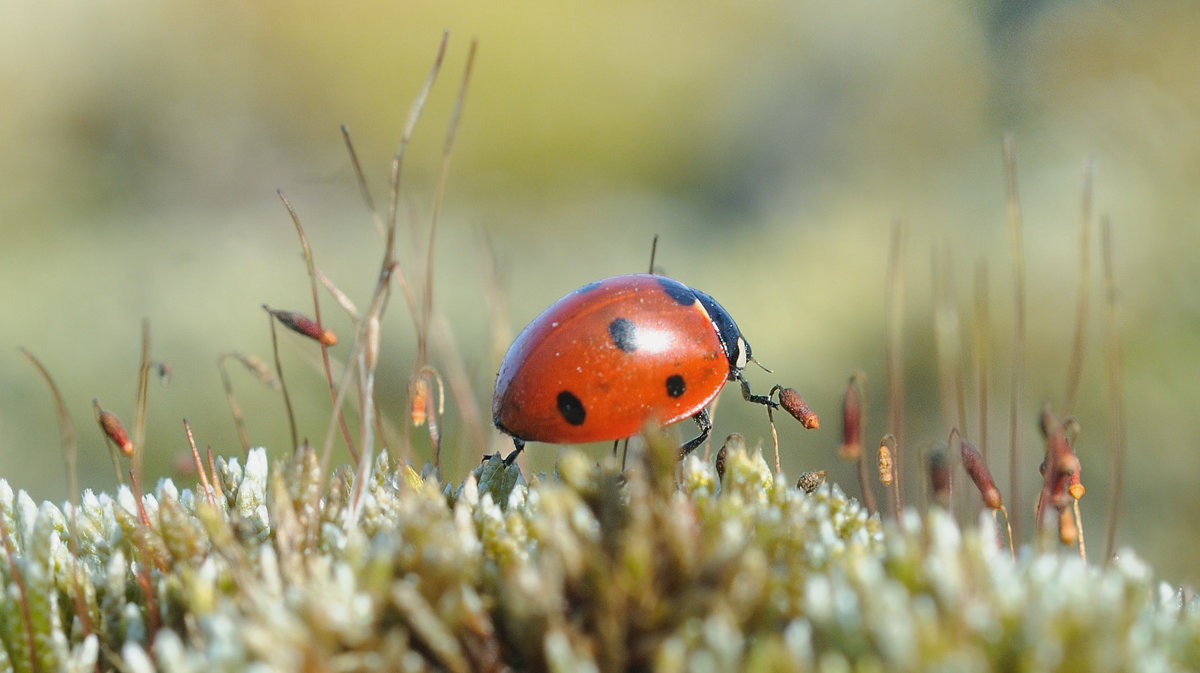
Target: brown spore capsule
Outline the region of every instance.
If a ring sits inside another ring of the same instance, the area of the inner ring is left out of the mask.
[[[134,447],[132,442],[118,417],[114,414],[101,408],[97,400],[94,400],[94,408],[98,425],[109,440],[113,442],[123,454],[127,456],[132,455]]]
[[[862,413],[860,397],[858,391],[857,378],[852,378],[847,386],[843,401],[843,440],[839,450],[839,455],[844,459],[854,461],[860,459],[862,454],[861,439]]]
[[[782,408],[795,418],[807,429],[819,429],[819,418],[808,406],[806,402],[794,388],[780,388],[779,393],[779,403]]]
[[[284,326],[299,334],[315,340],[326,346],[334,346],[338,341],[336,335],[330,330],[318,326],[314,320],[303,314],[296,312],[272,309],[264,304],[265,309]]]
[[[964,439],[960,441],[960,452],[964,469],[979,491],[984,505],[990,509],[997,510],[1003,507],[1002,497],[986,464],[980,452],[971,444]]]

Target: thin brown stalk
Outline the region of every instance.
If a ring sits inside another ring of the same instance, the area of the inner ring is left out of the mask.
[[[896,221],[893,226],[889,249],[885,314],[887,322],[886,359],[887,383],[887,432],[895,438],[891,448],[895,483],[894,496],[899,512],[899,503],[903,503],[903,472],[902,449],[904,442],[904,417],[903,350],[904,280],[903,255],[905,232],[902,222]]]
[[[131,470],[141,479],[143,475],[143,468],[147,420],[147,406],[149,374],[151,368],[150,347],[150,329],[148,320],[142,320],[142,346],[136,396],[136,403],[133,417],[131,438],[133,445],[133,451],[130,460]]]
[[[351,166],[354,171],[357,185],[368,210],[373,216],[377,232],[382,237],[386,237],[385,227],[379,215],[365,177],[360,160],[353,144],[348,127],[344,124],[339,127],[343,137],[343,141],[350,158]]]
[[[243,413],[234,392],[232,381],[224,362],[230,358],[237,360],[260,381],[273,389],[277,390],[281,387],[279,381],[266,364],[256,357],[245,355],[239,352],[225,352],[218,356],[217,365],[226,397],[234,422],[237,435],[244,454],[248,453],[250,448],[250,442]]]
[[[376,330],[389,294],[390,278],[390,270],[397,268],[394,263],[380,275],[369,307],[358,328],[347,363],[336,386],[333,407],[334,414],[328,427],[324,442],[321,459],[321,472],[327,474],[336,425],[332,420],[338,418],[354,375],[357,370],[362,378],[369,374],[361,368],[368,362],[363,351],[371,347],[377,348],[377,343],[372,345],[369,330]],[[361,417],[366,418],[374,414],[374,398],[363,397]],[[360,468],[365,465],[369,468],[371,458],[365,448],[362,457],[359,462]],[[360,379],[360,397],[363,390],[361,377]],[[371,362],[373,376],[374,359]]]
[[[465,67],[454,106],[451,112],[445,139],[438,178],[435,185],[428,237],[426,248],[425,277],[420,317],[416,361],[414,365],[414,378],[428,363],[428,341],[432,318],[433,308],[434,271],[436,235],[446,188],[449,180],[449,173],[455,140],[461,119],[478,45],[478,40],[472,40],[468,52]],[[434,470],[440,474],[440,452],[435,451]]]
[[[954,280],[950,250],[947,246],[939,252],[935,250],[933,257],[935,307],[934,308],[935,348],[937,353],[939,388],[940,388],[944,422],[956,430],[951,436],[952,441],[957,436],[961,442],[961,433],[966,429],[966,407],[963,377],[963,351],[961,321],[954,289],[958,286]],[[947,448],[946,460],[949,465],[949,477],[952,482],[959,478],[953,467],[959,456],[958,446],[951,441]],[[947,505],[960,511],[965,504],[960,496],[959,502]],[[950,494],[959,493],[959,489],[951,487]]]
[[[960,319],[953,290],[955,286],[949,250],[945,249],[939,254],[935,251],[933,259],[935,306],[935,345],[938,355],[940,385],[942,392],[943,411],[946,424],[965,430],[965,400],[962,371],[962,344]],[[951,456],[955,447],[950,447]]]
[[[1004,523],[1007,533],[1008,545],[1010,552],[1010,557],[1015,561],[1015,549],[1011,521],[1007,508],[1002,506],[997,510],[993,510],[993,518],[999,527],[999,523],[997,518],[998,514],[1002,514],[1004,518]]]
[[[1087,560],[1087,554],[1083,528],[1083,522],[1078,499],[1073,500],[1073,510],[1072,510],[1076,528],[1078,532],[1078,549],[1082,561],[1086,564]]]
[[[356,359],[359,376],[359,393],[362,404],[359,433],[363,451],[349,506],[349,527],[357,526],[363,496],[374,460],[373,426],[375,413],[374,394],[374,375],[378,360],[380,316],[384,301],[372,302],[371,310],[364,319],[362,327],[356,340],[358,346]]]
[[[767,405],[767,413],[773,442],[775,461],[775,474],[779,474],[781,471],[781,464],[779,446],[778,433],[773,418],[773,412],[771,406]]]
[[[193,456],[201,484],[205,492],[209,504],[215,507],[215,499],[214,494],[196,444],[193,433],[186,418],[182,420],[185,431],[187,441]]]
[[[160,572],[166,569],[156,564],[146,544],[144,535],[134,535],[133,542],[139,556],[138,571],[136,575],[136,580],[144,595],[145,601],[145,608],[144,613],[146,618],[149,642],[154,642],[160,625],[160,620],[153,588],[153,584],[150,574],[152,568],[157,567]],[[143,503],[139,481],[135,473],[131,469],[130,474],[131,487],[134,493],[140,520],[148,533],[150,528],[149,518]]]
[[[402,270],[396,261],[395,247],[401,179],[404,155],[423,111],[430,92],[439,74],[448,45],[449,31],[444,31],[435,59],[428,76],[411,104],[398,147],[392,159],[389,186],[388,210],[385,218],[381,217],[368,188],[364,173],[347,129],[342,127],[343,136],[361,193],[377,229],[385,236],[384,252],[373,303],[376,319],[382,319],[382,308],[390,294],[391,279],[395,276],[403,291],[420,340],[422,332],[420,314]],[[354,367],[347,367],[335,398],[334,407],[340,409],[342,391],[349,382],[349,372]],[[404,458],[407,459],[409,447],[407,431],[402,437]],[[328,465],[329,447],[328,441],[321,457],[323,467]]]
[[[1091,257],[1090,232],[1092,228],[1094,161],[1089,159],[1085,164],[1082,192],[1082,200],[1080,220],[1080,268],[1074,338],[1067,373],[1067,386],[1064,403],[1063,414],[1069,416],[1073,411],[1082,375],[1083,363],[1087,341],[1087,328],[1091,290]]]
[[[351,299],[343,292],[323,273],[319,267],[314,267],[314,271],[319,281],[347,314],[356,325],[360,319],[357,308]]]
[[[1020,456],[1021,444],[1020,440],[1019,403],[1021,393],[1024,362],[1025,322],[1025,277],[1022,235],[1022,217],[1017,184],[1016,150],[1013,136],[1009,133],[1003,138],[1002,147],[1006,192],[1005,207],[1012,251],[1014,294],[1013,350],[1011,368],[1009,432],[1010,446],[1009,464],[1010,478],[1010,500],[1015,503],[1023,502],[1020,490],[1021,461]],[[1012,521],[1013,534],[1019,538],[1021,521],[1019,517]]]
[[[985,462],[988,455],[988,420],[991,343],[991,324],[989,300],[988,275],[986,261],[981,259],[976,268],[975,299],[975,345],[978,398],[979,450]]]
[[[448,122],[438,179],[435,186],[428,243],[426,249],[426,279],[424,289],[424,298],[422,314],[422,322],[428,328],[433,302],[433,278],[436,232],[449,174],[454,145],[463,110],[478,45],[478,40],[472,40],[469,48],[465,66],[457,97]]]
[[[446,370],[446,379],[459,414],[474,446],[483,447],[486,442],[487,426],[477,402],[471,382],[450,326],[442,316],[435,315],[433,327],[440,358]]]
[[[1125,446],[1125,421],[1121,332],[1118,326],[1118,290],[1115,277],[1111,225],[1107,218],[1102,218],[1101,222],[1104,286],[1105,359],[1107,364],[1108,411],[1107,416],[1107,428],[1110,463],[1110,494],[1108,498],[1108,509],[1105,553],[1107,559],[1113,559],[1121,503]]]
[[[311,248],[298,215],[283,192],[280,189],[277,193],[292,220],[298,237],[300,241],[309,278],[316,325],[318,333],[323,333],[324,329],[322,321],[319,297],[319,284]],[[332,402],[335,397],[333,386],[333,378],[328,350],[329,344],[324,340],[318,340],[320,347],[324,370]],[[359,457],[343,414],[337,409],[337,418],[345,442],[352,459],[357,463]],[[299,445],[294,442],[293,449]]]
[[[853,460],[856,464],[863,502],[869,513],[874,513],[877,509],[876,499],[871,484],[869,468],[864,459],[861,443],[862,432],[866,426],[867,395],[866,388],[866,374],[860,371],[851,377],[846,390],[843,405],[843,442],[838,453],[845,459]]]
[[[961,458],[962,445],[964,441],[958,427],[952,427],[947,439],[945,456],[946,466],[948,471],[947,478],[947,495],[952,497],[958,490],[953,485],[956,480],[955,475],[954,463],[956,458]],[[948,500],[947,506],[949,509],[951,501]]]
[[[387,237],[386,255],[389,262],[394,259],[394,246],[401,180],[401,171],[405,152],[423,111],[428,96],[438,76],[446,52],[450,31],[445,30],[434,63],[426,80],[411,104],[399,145],[393,158],[390,183],[389,204],[386,229]]]
[[[299,445],[297,429],[293,409],[282,371],[276,328],[276,320],[265,304],[263,308],[267,311],[270,330],[276,377],[279,382],[289,423],[293,449]]]
[[[150,528],[150,521],[143,502],[140,481],[132,470],[129,471],[130,481],[130,487],[134,497],[140,522],[147,528]]]
[[[68,484],[68,495],[71,506],[70,528],[68,541],[72,558],[76,560],[72,565],[73,600],[77,614],[80,618],[84,637],[92,632],[91,613],[87,610],[79,575],[79,565],[80,551],[78,535],[79,486],[77,461],[78,449],[74,428],[61,393],[49,372],[39,360],[29,351],[21,346],[20,351],[38,371],[50,390],[55,406],[63,452],[64,465]]]
[[[483,249],[482,261],[483,267],[483,275],[486,280],[486,301],[489,312],[489,336],[491,356],[489,360],[489,369],[497,370],[508,346],[512,341],[512,329],[507,310],[507,299],[499,273],[500,266],[491,237],[486,230],[482,233]]]
[[[433,304],[433,282],[436,236],[446,187],[448,180],[454,144],[464,105],[478,44],[477,40],[473,40],[469,49],[464,72],[460,85],[457,98],[449,119],[438,176],[434,191],[427,245],[425,250],[426,256],[425,268],[426,276],[423,289],[423,298],[421,307],[420,322],[425,333],[418,340],[418,369],[425,365],[426,348]]]
[[[243,449],[243,455],[248,454],[250,447],[250,443],[243,414],[236,398],[230,378],[224,362],[229,353],[224,353],[218,357],[217,364],[226,398],[232,414],[239,442]]]
[[[50,390],[55,407],[63,450],[63,457],[67,475],[69,495],[73,508],[77,510],[79,490],[77,462],[77,455],[78,451],[74,428],[61,393],[49,372],[41,362],[27,349],[20,347],[20,351],[38,371]]]
[[[212,477],[211,483],[213,487],[215,496],[218,500],[223,498],[223,492],[220,481],[217,477],[217,471],[213,452],[211,446],[206,447],[206,455],[209,472]]]

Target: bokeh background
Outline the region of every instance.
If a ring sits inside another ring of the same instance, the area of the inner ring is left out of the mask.
[[[884,432],[885,271],[893,222],[906,226],[904,285],[908,460],[946,437],[934,346],[931,259],[946,261],[967,358],[972,356],[973,287],[977,268],[988,274],[993,328],[988,444],[994,472],[1007,493],[1008,386],[1012,346],[1012,252],[1005,223],[1000,137],[1011,131],[1017,142],[1028,276],[1028,368],[1020,402],[1024,498],[1009,507],[1029,525],[1041,451],[1035,421],[1043,399],[1062,404],[1075,313],[1083,164],[1095,160],[1095,213],[1112,219],[1123,343],[1128,447],[1120,536],[1173,582],[1197,582],[1198,371],[1200,202],[1200,12],[1191,0],[984,2],[560,2],[259,2],[220,6],[187,0],[41,3],[0,3],[0,475],[39,498],[67,497],[58,432],[50,394],[16,347],[27,346],[50,367],[66,397],[79,435],[83,485],[110,489],[116,479],[92,419],[91,399],[131,420],[142,317],[151,320],[154,354],[174,367],[171,383],[150,390],[148,473],[169,476],[185,442],[180,419],[188,417],[201,445],[235,456],[239,450],[214,361],[231,349],[269,359],[270,341],[261,304],[309,310],[308,282],[290,220],[274,193],[282,188],[303,218],[320,268],[365,306],[382,247],[355,183],[337,127],[348,125],[379,202],[409,104],[428,71],[444,28],[452,31],[446,64],[407,156],[400,258],[418,286],[445,129],[471,38],[481,45],[454,153],[435,254],[436,310],[450,329],[433,361],[444,372],[462,365],[471,404],[450,400],[444,424],[446,478],[456,480],[504,440],[486,427],[492,380],[506,339],[553,300],[586,281],[645,269],[652,235],[660,235],[658,263],[668,274],[714,295],[732,313],[772,374],[753,369],[750,380],[763,391],[776,381],[799,388],[824,421],[820,432],[803,432],[787,418],[779,425],[787,473],[821,468],[856,493],[852,469],[837,460],[840,398],[849,374],[862,369],[869,381],[868,445]],[[1087,540],[1101,554],[1109,488],[1098,235],[1093,228],[1091,321],[1079,418]],[[400,424],[416,340],[412,321],[397,294],[384,327],[381,405]],[[329,405],[309,344],[285,337],[281,352],[305,437],[324,437]],[[242,371],[233,372],[254,443],[283,454],[290,445],[281,400]],[[770,448],[766,418],[727,390],[716,413],[715,439],[735,430]],[[975,375],[967,374],[968,437],[980,444]],[[555,448],[534,444],[526,469],[551,470]],[[345,336],[349,322],[326,300],[326,320]],[[920,500],[916,464],[908,463],[908,496]],[[411,441],[418,461],[427,456],[428,439],[418,430]],[[485,424],[462,420],[473,404]]]

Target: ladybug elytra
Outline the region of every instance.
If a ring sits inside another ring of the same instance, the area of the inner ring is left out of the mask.
[[[680,447],[684,456],[705,441],[712,427],[706,408],[728,381],[739,380],[745,400],[776,408],[770,397],[752,394],[741,370],[752,360],[751,349],[728,312],[710,296],[664,276],[634,273],[589,283],[558,300],[524,328],[508,350],[499,369],[492,406],[494,424],[513,438],[515,449],[504,461],[511,465],[527,442],[577,443],[624,439],[640,433],[648,421],[663,426],[691,417],[698,423],[700,434]]]

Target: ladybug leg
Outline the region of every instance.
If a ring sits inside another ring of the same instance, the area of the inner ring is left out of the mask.
[[[706,407],[692,417],[696,421],[700,430],[700,435],[687,442],[680,447],[680,458],[685,457],[700,445],[708,438],[712,428],[711,421]]]
[[[511,465],[515,462],[525,445],[525,441],[514,437],[513,441],[515,448],[504,460],[504,464],[506,467]]]
[[[778,404],[771,399],[770,395],[760,395],[752,393],[748,382],[745,378],[741,376],[740,371],[737,377],[740,384],[743,397],[746,401],[766,406],[771,409],[778,408]]]

